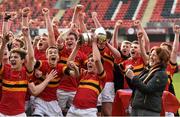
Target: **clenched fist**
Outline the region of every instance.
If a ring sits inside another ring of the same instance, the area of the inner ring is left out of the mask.
[[[22,9],[22,15],[23,17],[27,17],[28,16],[30,12],[30,8],[28,7],[26,7]]]
[[[47,8],[43,8],[42,11],[43,14],[45,15],[49,14],[49,9]]]

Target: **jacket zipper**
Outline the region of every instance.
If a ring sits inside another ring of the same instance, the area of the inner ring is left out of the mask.
[[[136,90],[132,101],[131,104],[134,102],[134,98],[135,100],[137,93],[136,95]]]
[[[145,95],[144,101],[144,105],[145,104],[147,97],[147,95]]]

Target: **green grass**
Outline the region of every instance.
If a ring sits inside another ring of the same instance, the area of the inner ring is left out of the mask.
[[[180,73],[176,74],[173,76],[173,83],[175,90],[176,96],[179,100],[180,102]],[[179,112],[180,114],[180,110],[179,108]]]
[[[176,74],[174,74],[173,81],[173,83],[175,90],[176,95],[179,100],[180,100],[180,73]]]

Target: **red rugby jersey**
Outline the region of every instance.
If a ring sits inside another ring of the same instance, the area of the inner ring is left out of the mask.
[[[119,64],[128,59],[129,57],[130,59],[130,55],[128,56],[123,55],[121,51],[119,51],[121,55],[121,58],[116,58],[114,59],[114,63]]]
[[[63,75],[58,87],[58,89],[60,89],[66,91],[76,91],[78,86],[78,82],[76,78],[70,76],[64,75]],[[83,53],[80,51],[78,51],[76,58],[75,56],[75,61],[76,65],[80,67],[81,69],[81,67],[85,67],[86,59],[87,61],[87,56]],[[62,48],[64,49],[60,51],[60,59],[59,63],[63,65],[67,65],[66,64],[68,58],[71,53],[71,51],[69,51],[65,48]]]
[[[130,66],[128,65],[132,66],[134,74],[135,74],[135,76],[139,75],[143,70],[145,66],[144,62],[143,61],[142,57],[136,57],[138,58],[133,59],[135,58],[130,58],[126,60],[121,63],[124,68],[124,70],[128,68],[126,67]],[[124,88],[129,88],[129,87],[127,83],[125,79],[124,81]]]
[[[80,51],[84,53],[84,54],[88,56],[88,55],[92,53],[92,46],[91,48],[88,44],[84,44],[80,47]]]
[[[56,91],[58,87],[61,77],[64,72],[63,71],[65,70],[65,66],[61,65],[62,64],[57,64],[57,66],[55,68],[51,68],[48,63],[48,61],[44,60],[45,61],[41,60],[43,61],[37,61],[36,66],[35,64],[35,68],[39,69],[42,73],[44,75],[40,78],[37,79],[40,80],[42,82],[45,78],[46,74],[51,72],[54,69],[58,72],[58,77],[57,77],[50,81],[46,88],[38,95],[38,97],[46,101],[50,101],[57,100],[56,93]]]
[[[171,62],[169,62],[166,68],[166,72],[168,76],[168,82],[165,89],[167,92],[169,89],[169,85],[172,81],[172,78],[174,74],[176,68],[176,64],[175,64]]]
[[[114,66],[114,59],[110,51],[106,46],[104,49],[99,49],[101,56],[104,69],[106,73],[107,78],[106,76],[106,82],[113,82],[114,80],[114,76],[113,72]],[[85,45],[84,51],[88,51],[87,52],[89,55],[92,51],[92,48],[87,45]],[[83,48],[80,49],[83,51]]]
[[[2,91],[2,76],[0,74],[0,99],[1,101]]]
[[[103,88],[105,83],[106,77],[106,76],[105,72],[102,73],[98,75],[93,73],[88,73],[87,70],[81,69],[80,71],[81,79],[80,77],[80,82],[75,96],[73,101],[73,105],[76,107],[81,109],[96,108],[97,104],[98,95],[99,95]]]
[[[100,51],[101,56],[102,58],[104,70],[105,70],[107,78],[106,77],[106,82],[113,82],[114,80],[114,76],[113,72],[114,66],[114,59],[109,49],[106,47],[105,49],[101,50]]]
[[[24,67],[19,71],[14,71],[11,69],[11,65],[7,64],[5,65],[0,67],[0,73],[2,76],[2,97],[0,103],[0,112],[6,115],[15,115],[20,114],[24,112],[25,112],[25,98],[27,90],[29,78],[30,77],[34,74],[32,73],[28,73],[25,67]]]
[[[36,48],[34,48],[35,59],[38,60],[47,60],[45,51],[40,51]]]

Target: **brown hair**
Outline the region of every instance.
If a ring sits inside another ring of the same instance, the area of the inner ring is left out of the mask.
[[[167,46],[168,50],[172,51],[172,45],[171,44],[167,42],[163,42],[162,44],[161,42],[161,46]]]
[[[78,35],[76,33],[72,32],[71,32],[67,35],[73,35],[75,38],[76,41],[78,39]]]
[[[21,39],[17,38],[13,39],[20,43],[20,48],[23,48],[24,50],[25,46],[25,42]]]
[[[133,41],[132,44],[139,44],[139,42],[137,41]]]
[[[157,55],[158,56],[160,60],[160,64],[164,67],[166,68],[167,65],[169,61],[170,57],[170,55],[168,51],[167,50],[160,47],[154,47],[151,49],[151,53],[154,49],[156,51]]]
[[[106,37],[109,41],[110,40],[112,39],[112,33],[110,31],[106,31]]]
[[[130,44],[133,44],[129,41],[126,40],[121,43],[132,45]]]
[[[24,49],[20,48],[14,48],[16,49],[12,49],[10,52],[10,56],[12,53],[18,53],[20,56],[22,61],[23,58],[24,60],[25,58],[27,54],[27,53]]]
[[[51,46],[46,49],[46,54],[48,54],[48,50],[51,49],[57,49],[58,51],[58,47],[56,46]]]

